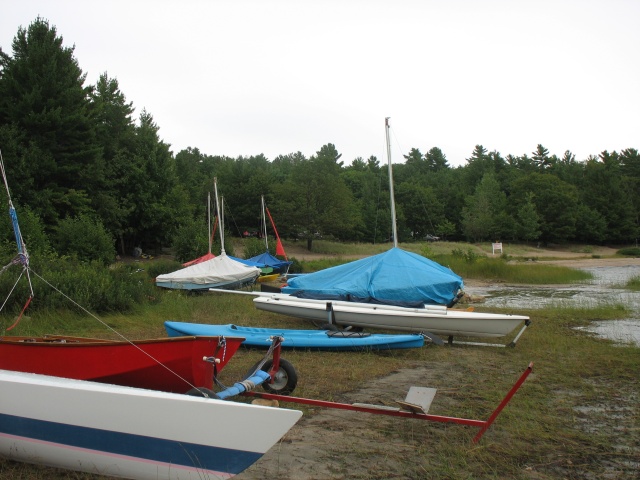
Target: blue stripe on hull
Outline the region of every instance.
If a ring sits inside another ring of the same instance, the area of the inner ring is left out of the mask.
[[[233,475],[240,473],[258,460],[263,455],[259,453],[222,448],[138,435],[32,419],[4,414],[0,414],[0,433],[73,447],[97,451],[112,455],[126,456],[148,461],[226,473]]]

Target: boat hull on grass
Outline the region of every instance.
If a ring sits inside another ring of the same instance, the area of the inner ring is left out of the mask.
[[[366,327],[397,331],[424,332],[445,336],[498,337],[506,336],[530,318],[526,316],[477,312],[455,309],[449,309],[443,306],[431,306],[427,305],[423,308],[410,308],[366,303],[302,299],[284,294],[273,294],[255,297],[253,301],[257,309],[318,322],[326,322],[344,326]]]
[[[210,288],[221,288],[234,289],[254,284],[261,272],[259,268],[243,264],[231,258],[222,252],[220,255],[209,260],[189,266],[174,272],[156,277],[156,285],[163,288],[196,291],[206,291]]]
[[[225,349],[219,347],[220,337],[199,337],[165,338],[135,341],[115,341],[66,336],[20,337],[0,337],[0,369],[10,370],[121,385],[169,392],[184,393],[195,387],[213,388],[213,363],[204,361],[204,357],[212,357],[215,353],[221,362],[216,366],[219,372],[235,353],[244,339],[239,337],[225,337]]]
[[[245,338],[243,345],[250,347],[265,348],[271,347],[273,336],[280,336],[284,338],[281,347],[287,349],[296,349],[344,351],[380,350],[418,348],[424,346],[424,337],[416,334],[393,335],[387,334],[369,334],[354,332],[315,330],[278,329],[246,327],[231,325],[220,325],[200,324],[166,321],[165,328],[170,337],[182,335],[238,335]]]
[[[174,479],[230,478],[248,468],[273,446],[300,418],[302,412],[234,402],[54,377],[0,370],[0,455],[13,460],[110,476],[145,480]]]

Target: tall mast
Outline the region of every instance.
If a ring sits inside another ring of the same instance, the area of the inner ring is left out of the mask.
[[[219,232],[221,243],[221,255],[226,255],[224,244],[224,236],[223,232],[224,226],[223,220],[221,216],[221,211],[218,194],[217,185],[217,177],[214,177],[214,188],[216,203],[216,209],[219,226]]]
[[[264,238],[266,251],[268,252],[268,245],[267,228],[265,210],[265,206],[264,197],[262,194],[261,198],[262,216],[262,233]]]
[[[208,248],[208,253],[211,254],[212,250],[212,234],[211,213],[211,193],[207,192],[208,197],[207,204],[208,226],[208,237],[209,241]]]
[[[392,218],[393,239],[394,247],[398,247],[397,235],[396,214],[395,210],[394,189],[394,185],[392,171],[391,152],[390,148],[389,131],[389,120],[390,116],[385,118],[385,123],[386,143],[387,149],[388,167],[390,191],[391,214]]]

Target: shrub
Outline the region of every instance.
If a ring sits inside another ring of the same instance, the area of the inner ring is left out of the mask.
[[[148,303],[150,298],[157,295],[156,288],[144,272],[137,264],[121,264],[111,267],[106,267],[97,261],[89,262],[81,262],[74,258],[44,257],[31,262],[32,272],[31,278],[34,291],[34,299],[29,306],[29,310],[86,310],[93,313],[120,312],[130,311],[137,305]],[[30,293],[28,283],[23,278],[18,284],[5,308],[10,312],[18,312],[24,304]],[[10,275],[0,275],[0,289],[10,291],[10,287],[15,283],[19,274],[17,270]]]
[[[453,249],[451,253],[452,256],[464,259],[468,263],[473,263],[483,257],[483,256],[479,254],[469,247],[466,252],[461,249]]]
[[[209,244],[207,226],[191,220],[180,227],[172,239],[172,248],[176,258],[182,262],[188,261],[203,255],[208,252]]]
[[[259,239],[254,237],[244,239],[244,258],[247,259],[261,254],[265,252],[265,247],[264,240]],[[275,254],[270,247],[270,253]]]
[[[289,267],[288,272],[289,273],[302,273],[303,271],[303,267],[300,261],[294,257],[289,258],[289,260],[293,262]]]
[[[182,264],[175,260],[162,259],[158,260],[155,260],[151,262],[144,262],[144,269],[149,280],[152,281],[159,275],[170,273],[178,270],[184,268]]]
[[[65,219],[60,222],[53,236],[53,243],[58,255],[76,258],[82,262],[98,262],[105,266],[110,264],[114,261],[116,254],[114,240],[104,227],[100,220],[86,215],[82,215],[78,217]]]
[[[26,245],[30,255],[45,255],[51,252],[51,246],[48,238],[44,231],[44,227],[40,218],[32,210],[26,207],[17,208],[21,234]],[[0,222],[0,244],[1,254],[3,258],[7,256],[11,258],[17,253],[16,241],[12,223],[8,215],[4,217],[5,220]]]
[[[628,256],[636,257],[640,257],[640,247],[626,247],[628,248],[623,248],[618,250],[617,253],[621,255]]]

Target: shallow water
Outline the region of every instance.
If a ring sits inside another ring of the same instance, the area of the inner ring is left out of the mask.
[[[619,288],[633,277],[640,276],[640,265],[618,267],[594,267],[582,269],[593,274],[593,279],[581,284],[548,287],[538,286],[529,288],[504,286],[500,285],[485,287],[473,287],[464,289],[471,295],[480,295],[485,297],[484,305],[515,309],[515,308],[532,309],[550,306],[562,306],[593,307],[601,305],[623,305],[631,310],[631,314],[626,318],[611,321],[597,322],[583,329],[607,338],[626,343],[634,343],[640,347],[640,293]]]

